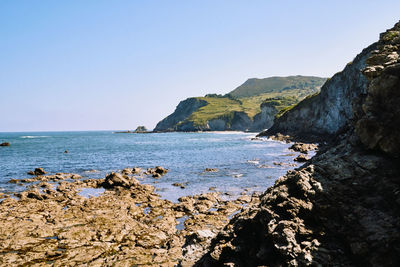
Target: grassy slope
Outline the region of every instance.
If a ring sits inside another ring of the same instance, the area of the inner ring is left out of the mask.
[[[187,120],[193,122],[195,126],[205,125],[210,119],[222,118],[232,116],[233,111],[241,111],[246,113],[252,119],[260,110],[260,104],[262,103],[268,98],[282,97],[290,99],[289,103],[296,103],[303,99],[308,95],[316,93],[326,79],[315,77],[292,76],[288,77],[274,77],[263,79],[250,79],[229,94],[236,96],[237,100],[226,97],[199,97],[197,98],[208,102],[208,105],[202,107],[191,115]],[[279,110],[285,109],[289,106],[282,105],[275,107]],[[255,84],[248,83],[251,80],[257,80]],[[241,98],[237,96],[241,94]]]
[[[318,77],[310,76],[289,76],[287,77],[272,77],[261,79],[257,79],[255,78],[249,79],[230,93],[233,96],[238,98],[249,97],[266,93],[281,92],[297,88],[298,89],[307,89],[314,90],[320,87],[324,83],[326,79]]]

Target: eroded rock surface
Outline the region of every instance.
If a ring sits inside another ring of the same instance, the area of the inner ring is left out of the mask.
[[[222,201],[217,192],[185,197],[176,203],[161,199],[154,191],[154,186],[140,184],[132,175],[126,175],[126,169],[119,173],[110,173],[103,179],[85,179],[75,174],[40,175],[28,180],[23,184],[32,184],[27,190],[16,194],[14,198],[1,193],[0,212],[0,266],[18,265],[41,266],[48,263],[57,266],[74,266],[78,265],[95,266],[174,266],[178,264],[182,266],[192,266],[207,250],[211,241],[229,220],[232,215],[251,202],[256,203],[258,199],[245,195],[236,201]],[[166,169],[159,167],[153,170],[157,173],[165,173]]]

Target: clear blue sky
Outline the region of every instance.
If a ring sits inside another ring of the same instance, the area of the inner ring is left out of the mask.
[[[30,1],[0,0],[0,131],[94,130],[109,129],[132,129],[141,124],[152,129],[158,121],[173,111],[180,100],[209,93],[226,93],[243,83],[247,78],[294,75],[312,75],[328,77],[339,71],[363,48],[378,39],[379,33],[392,26],[400,19],[400,1],[239,1],[228,0],[192,1],[99,1]]]

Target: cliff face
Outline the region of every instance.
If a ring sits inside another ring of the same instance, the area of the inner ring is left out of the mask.
[[[353,82],[356,91],[366,93],[360,96],[349,92],[340,96],[351,98],[334,102],[319,100],[326,105],[333,103],[353,103],[352,115],[335,120],[336,124],[322,128],[329,133],[335,133],[333,125],[348,124],[347,130],[336,136],[330,144],[321,148],[317,155],[301,167],[278,179],[273,187],[269,188],[261,197],[261,203],[252,205],[233,218],[213,242],[209,252],[198,262],[198,266],[288,266],[400,266],[400,260],[400,123],[399,119],[400,83],[400,22],[395,27],[382,34],[378,43],[364,51],[358,58],[365,67],[363,72],[367,79],[360,78],[361,69],[340,74],[341,81]],[[310,106],[316,107],[314,101],[302,103],[301,110],[310,110]],[[299,116],[298,124],[307,124],[307,117]],[[288,111],[286,117],[293,117],[290,113],[298,111]],[[309,132],[298,126],[302,134]],[[329,107],[320,107],[321,112]],[[361,83],[366,86],[358,88]],[[336,122],[345,120],[340,124]]]
[[[363,95],[366,93],[367,78],[360,71],[366,67],[366,61],[370,52],[376,48],[376,44],[373,44],[365,49],[350,63],[345,67],[343,71],[336,74],[323,85],[319,94],[313,96],[305,99],[292,109],[284,114],[277,120],[271,128],[264,132],[260,133],[260,136],[267,136],[279,133],[292,136],[302,140],[314,142],[326,139],[327,136],[333,136],[346,125],[346,124],[353,116],[353,110],[352,103],[354,99]]]
[[[189,98],[185,100],[180,102],[173,113],[158,123],[155,128],[154,131],[176,131],[177,129],[177,124],[182,121],[186,120],[193,112],[206,105],[207,105],[207,102],[196,98]]]
[[[256,115],[253,120],[253,124],[251,126],[251,130],[254,131],[259,131],[270,128],[273,124],[275,117],[278,112],[278,111],[275,106],[268,103],[264,103],[260,105],[261,112]]]
[[[180,102],[175,111],[170,115],[158,123],[154,131],[220,131],[232,130],[243,131],[248,131],[253,124],[253,120],[244,112],[235,110],[214,116],[214,118],[205,120],[204,122],[196,124],[194,119],[192,118],[193,114],[203,107],[209,105],[209,102],[196,98],[191,98]],[[236,101],[228,99],[229,103]],[[205,99],[210,99],[209,97]]]

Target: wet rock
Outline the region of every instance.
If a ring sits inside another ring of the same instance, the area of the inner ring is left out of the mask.
[[[307,154],[309,150],[310,151],[315,150],[319,147],[315,144],[311,144],[301,143],[296,142],[298,143],[293,144],[289,149],[294,151],[304,153],[302,154]]]
[[[37,175],[37,176],[46,174],[46,173],[43,168],[35,168],[35,170],[33,171],[28,171],[27,174],[32,175]]]
[[[302,163],[300,162],[305,162],[309,160],[304,154],[300,154],[299,156],[294,159],[294,161],[298,162]]]
[[[141,173],[141,168],[137,167],[133,167],[135,168],[132,168],[132,174],[137,174]]]
[[[0,143],[0,146],[8,146],[12,145],[8,142],[2,142],[4,143]]]
[[[146,172],[143,174],[148,175],[152,175],[153,178],[159,178],[164,175],[168,172],[168,169],[166,169],[160,166],[156,166],[155,168],[148,168]]]
[[[288,135],[284,135],[280,133],[277,133],[277,134],[269,136],[269,138],[273,140],[278,141],[289,143],[291,142],[292,138]]]
[[[206,172],[217,172],[220,171],[216,168],[207,168],[203,171]]]
[[[122,187],[128,188],[134,185],[138,184],[138,181],[135,179],[131,177],[125,176],[119,173],[118,173],[113,172],[108,175],[107,175],[103,184],[103,187],[107,188],[111,188],[119,186]]]
[[[42,200],[44,199],[40,192],[36,189],[35,190],[29,191],[27,193],[27,197],[30,198],[36,199],[38,200]]]
[[[158,167],[155,167],[154,172],[159,174],[161,175],[165,175],[168,171],[168,170],[160,166],[156,166]]]
[[[121,173],[127,175],[133,174],[132,173],[132,169],[128,168],[126,168],[122,170]]]
[[[184,189],[186,187],[187,183],[174,183],[172,185],[177,187],[181,187],[179,188]]]

